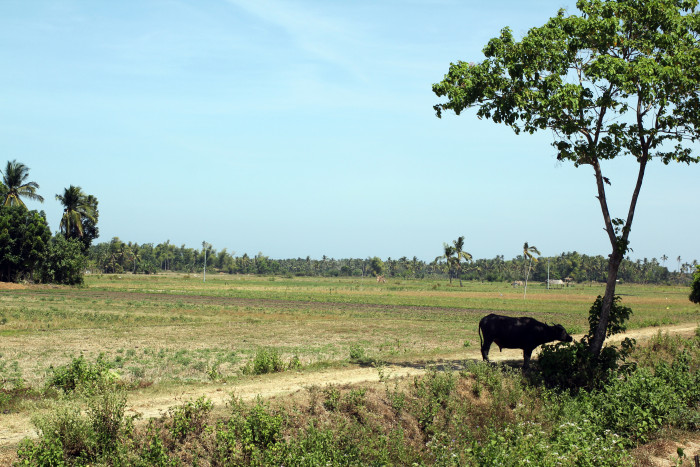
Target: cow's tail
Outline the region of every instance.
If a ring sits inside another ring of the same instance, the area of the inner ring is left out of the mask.
[[[478,331],[480,339],[480,349],[483,348],[482,331],[482,323],[481,321],[479,322]]]

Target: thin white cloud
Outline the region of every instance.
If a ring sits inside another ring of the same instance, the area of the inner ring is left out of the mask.
[[[262,21],[279,28],[287,34],[292,42],[304,52],[322,61],[340,68],[355,78],[363,81],[367,79],[366,74],[358,59],[369,44],[363,37],[366,33],[364,27],[358,24],[354,24],[347,20],[325,15],[318,11],[298,2],[285,2],[273,0],[228,0],[229,3],[238,7]]]

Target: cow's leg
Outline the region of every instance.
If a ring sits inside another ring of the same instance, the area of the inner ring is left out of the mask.
[[[531,357],[532,353],[534,349],[529,349],[525,348],[527,349],[523,349],[523,357],[524,361],[523,368],[524,370],[529,368],[529,364]]]
[[[489,337],[484,336],[484,341],[481,347],[481,351],[482,357],[484,361],[489,361],[488,356],[490,348],[492,343],[492,339],[488,338]]]

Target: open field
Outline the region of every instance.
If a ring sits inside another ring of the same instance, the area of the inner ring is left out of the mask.
[[[488,312],[531,316],[546,322],[563,324],[573,335],[586,331],[588,310],[597,295],[604,293],[602,284],[548,290],[541,284],[529,284],[526,300],[521,289],[502,283],[465,283],[463,288],[445,281],[391,280],[382,285],[370,278],[299,278],[211,275],[204,284],[201,277],[176,274],[149,276],[115,275],[88,276],[85,288],[0,284],[0,380],[5,391],[17,387],[44,388],[53,368],[64,366],[82,354],[89,363],[101,356],[131,388],[128,410],[148,418],[164,414],[171,406],[203,396],[222,406],[232,392],[250,401],[258,394],[268,397],[289,394],[314,385],[377,382],[382,374],[401,376],[423,374],[429,361],[458,369],[468,360],[480,360],[477,321]],[[700,308],[687,300],[688,288],[630,285],[620,285],[617,292],[634,312],[629,324],[630,334],[642,339],[657,333],[658,328],[691,336],[700,322]],[[0,415],[0,454],[11,460],[20,438],[34,435],[30,416],[52,409],[52,401],[29,398]],[[261,347],[275,349],[285,363],[299,360],[297,371],[261,378],[243,373]],[[492,358],[521,361],[520,350],[499,351],[493,347]],[[359,354],[367,361],[382,361],[384,370],[350,363],[351,355]]]
[[[548,290],[541,284],[529,284],[526,300],[521,289],[502,283],[465,283],[463,288],[445,281],[392,280],[382,285],[369,278],[295,278],[211,275],[204,284],[201,277],[171,274],[151,276],[113,275],[88,276],[85,288],[31,286],[0,289],[0,364],[0,371],[6,381],[18,376],[31,386],[41,385],[50,366],[64,365],[81,354],[93,361],[100,353],[117,368],[122,378],[160,386],[229,378],[237,374],[261,346],[276,348],[286,362],[296,356],[303,366],[324,366],[346,362],[352,349],[361,348],[368,357],[390,362],[455,358],[467,349],[478,349],[477,322],[489,311],[531,316],[543,321],[563,324],[572,335],[586,331],[588,310],[596,296],[603,293],[603,285]],[[700,308],[687,300],[688,288],[630,285],[620,285],[617,292],[634,312],[628,328],[700,323]]]

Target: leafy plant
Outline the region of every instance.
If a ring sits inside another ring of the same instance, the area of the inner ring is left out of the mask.
[[[66,402],[49,414],[37,417],[34,422],[40,434],[40,438],[36,440],[28,439],[23,440],[18,450],[18,457],[22,465],[85,465],[98,462],[109,457],[119,457],[124,445],[133,432],[133,421],[135,417],[125,417],[126,395],[123,390],[112,384],[100,384],[94,387],[87,402],[87,410],[83,411],[77,403]]]
[[[634,363],[625,363],[636,345],[634,339],[627,338],[621,342],[620,348],[610,345],[603,348],[599,355],[595,355],[590,350],[591,341],[598,326],[600,314],[602,309],[602,297],[598,296],[589,310],[589,332],[579,342],[550,344],[542,347],[537,363],[540,373],[534,373],[530,375],[532,381],[542,380],[547,386],[574,390],[599,388],[606,383],[612,374],[619,370],[630,371],[634,368]],[[606,337],[626,331],[625,323],[633,311],[629,308],[619,304],[620,296],[615,296],[612,304],[607,327]]]
[[[48,387],[53,387],[68,392],[74,391],[78,386],[98,383],[108,378],[110,367],[101,353],[94,363],[87,362],[83,355],[77,358],[73,358],[70,364],[55,368],[50,366],[51,375],[47,383]]]
[[[172,422],[170,428],[170,433],[174,439],[181,441],[190,434],[196,434],[201,433],[205,425],[206,417],[213,407],[213,403],[203,395],[194,402],[189,401],[184,404],[171,409],[171,416]]]
[[[440,410],[446,408],[450,396],[456,385],[456,381],[453,373],[447,373],[439,372],[432,367],[425,376],[421,378],[415,378],[413,387],[416,400],[412,409],[422,430],[428,433],[432,433],[433,423]]]
[[[340,391],[335,386],[330,386],[325,388],[323,392],[325,397],[323,404],[324,408],[329,411],[336,411],[340,408],[341,396]]]
[[[251,365],[249,363],[244,369],[244,373],[249,373],[257,375],[265,374],[275,372],[281,372],[285,370],[285,366],[277,350],[273,348],[261,347],[257,351]]]

